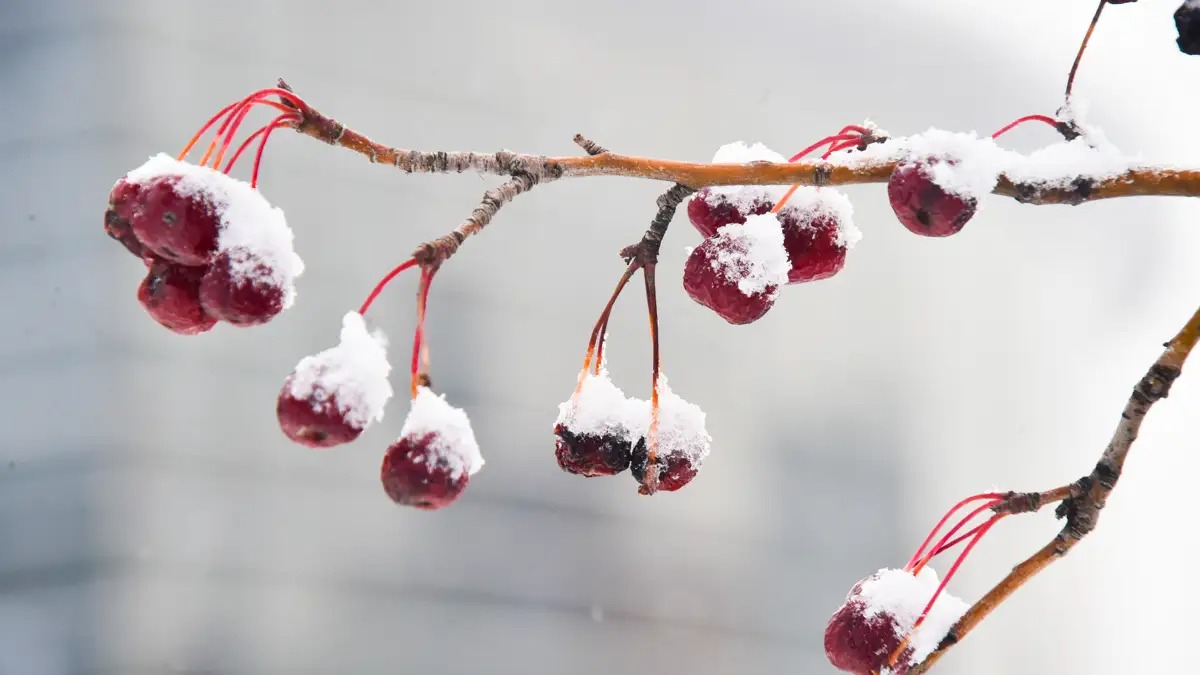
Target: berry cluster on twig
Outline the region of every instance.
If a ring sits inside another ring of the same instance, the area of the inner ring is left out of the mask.
[[[1068,74],[1064,105],[1053,115],[1023,115],[986,137],[935,130],[897,138],[869,123],[849,124],[787,158],[757,143],[734,142],[720,147],[709,164],[620,155],[579,134],[574,139],[586,156],[548,157],[516,153],[426,152],[387,147],[319,112],[283,82],[236,100],[211,116],[177,156],[157,155],[116,182],[110,193],[104,229],[148,268],[136,297],[154,320],[174,333],[196,336],[222,322],[243,328],[269,322],[295,301],[295,280],[304,270],[282,211],[269,203],[257,188],[264,152],[273,132],[284,127],[409,173],[473,172],[505,176],[454,230],[419,245],[375,285],[358,308],[344,314],[338,344],[300,360],[284,381],[276,400],[276,417],[286,438],[311,448],[329,448],[352,442],[383,416],[392,391],[385,334],[368,328],[366,315],[388,285],[411,269],[415,272],[417,304],[409,372],[410,407],[399,437],[385,450],[379,475],[384,492],[394,503],[432,511],[455,502],[485,463],[467,415],[433,391],[425,323],[433,279],[463,244],[490,224],[503,205],[539,185],[566,178],[611,175],[670,182],[642,238],[619,252],[626,266],[591,331],[574,389],[553,423],[555,460],[563,471],[585,477],[613,476],[629,470],[641,495],[676,491],[693,482],[712,447],[704,412],[669,388],[660,351],[657,258],[670,224],[681,205],[703,241],[690,250],[681,274],[683,291],[731,325],[763,320],[788,286],[816,282],[841,273],[859,237],[850,201],[837,186],[883,182],[896,219],[913,234],[940,239],[960,233],[990,193],[1033,204],[1068,204],[1135,195],[1200,196],[1200,170],[1145,165],[1124,156],[1075,114],[1071,99],[1080,62],[1106,4],[1125,4],[1135,0],[1101,0]],[[960,500],[940,519],[903,567],[881,569],[855,585],[826,626],[825,649],[833,666],[858,675],[915,675],[924,672],[1012,593],[1093,530],[1146,414],[1168,391],[1200,337],[1199,308],[1135,388],[1109,444],[1090,473],[1067,485],[1041,492],[986,492]],[[1065,523],[1059,534],[972,605],[948,594],[946,586],[986,534],[1008,516],[1037,512],[1051,503]],[[652,360],[648,401],[628,396],[610,380],[605,364],[609,321],[619,295],[639,273],[644,283]],[[1028,122],[1049,125],[1062,140],[1025,156],[1003,148],[997,139]],[[1200,53],[1200,0],[1186,0],[1174,14],[1181,52]],[[274,110],[274,117],[238,141],[244,120],[256,109]],[[230,174],[250,148],[255,149],[249,182]],[[939,579],[930,562],[957,549],[945,576]],[[188,159],[203,146],[198,162]]]

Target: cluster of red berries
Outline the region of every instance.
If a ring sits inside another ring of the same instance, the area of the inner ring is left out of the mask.
[[[294,279],[303,272],[303,263],[293,250],[291,232],[281,210],[272,206],[255,187],[262,149],[272,130],[295,121],[296,113],[289,110],[251,136],[237,149],[222,172],[218,167],[241,121],[253,105],[282,105],[264,100],[273,90],[258,93],[224,109],[201,130],[177,159],[160,153],[118,181],[110,192],[104,223],[107,234],[144,262],[149,271],[137,291],[138,300],[155,321],[178,334],[192,335],[208,331],[220,320],[240,327],[266,323],[294,302]],[[253,140],[261,137],[251,184],[228,176],[237,159]],[[199,165],[184,161],[199,137],[223,117],[225,121]]]
[[[706,187],[690,199],[687,209],[689,220],[706,240],[690,252],[683,273],[683,284],[688,295],[732,324],[746,324],[761,318],[775,303],[781,286],[829,278],[844,268],[847,252],[862,236],[852,222],[852,207],[844,194],[828,188],[794,187],[785,191],[765,186]],[[733,143],[722,147],[713,158],[714,163],[769,161],[784,162],[784,158],[760,144]]]

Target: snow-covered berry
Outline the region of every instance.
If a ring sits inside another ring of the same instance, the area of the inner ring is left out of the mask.
[[[369,333],[362,315],[350,311],[344,316],[338,345],[302,359],[286,380],[277,399],[277,417],[283,433],[295,442],[312,447],[325,448],[355,440],[373,422],[382,420],[386,404],[393,394],[388,378],[391,368],[386,355],[387,340],[381,332]]]
[[[381,479],[385,492],[395,503],[428,510],[439,509],[455,501],[469,483],[470,476],[482,468],[484,462],[465,411],[448,405],[443,396],[435,394],[427,387],[419,387],[399,437],[386,451],[381,470]]]
[[[778,186],[715,186],[702,189],[689,200],[687,210],[690,222],[705,238],[712,237],[724,225],[744,223],[749,216],[765,214],[772,209],[786,188]],[[739,141],[722,146],[713,156],[712,163],[786,162],[785,158],[760,143],[747,144]]]
[[[939,581],[935,572],[927,566],[916,574],[900,569],[882,569],[854,585],[843,604],[833,615],[827,625],[824,638],[825,651],[831,664],[838,669],[857,675],[904,675],[910,667],[924,660],[937,646],[968,607],[964,602],[943,591],[924,618],[917,622],[926,606],[937,590]]]
[[[933,237],[945,237],[958,233],[975,213],[977,203],[974,197],[951,191],[934,181],[932,167],[935,162],[945,162],[953,166],[953,161],[923,158],[898,163],[889,179],[887,187],[890,204],[901,223],[914,234]]]
[[[792,284],[829,278],[839,272],[844,266],[848,250],[858,242],[862,236],[852,219],[853,210],[849,199],[842,193],[832,189],[801,186],[791,196],[777,215],[783,231],[783,242],[791,266],[788,275],[788,283]]]
[[[219,253],[211,264],[201,283],[200,299],[207,312],[220,319],[237,326],[251,326],[266,323],[280,313],[286,306],[287,290],[269,261],[246,249],[239,248]]]
[[[616,475],[629,467],[633,447],[645,431],[644,408],[636,399],[630,399],[612,383],[606,371],[602,370],[597,374],[585,374],[577,392],[569,401],[560,404],[554,430],[556,438],[555,455],[560,468],[569,473],[590,477]]]
[[[685,290],[697,302],[711,309],[731,324],[746,324],[761,318],[773,305],[781,285],[786,284],[791,266],[785,246],[782,226],[774,214],[749,216],[744,224],[726,225],[690,253],[685,264],[683,279]]]
[[[711,447],[711,438],[705,429],[706,415],[698,406],[686,401],[670,390],[664,376],[659,379],[659,401],[658,422],[648,440],[644,439],[635,445],[632,452],[631,471],[639,486],[639,493],[645,495],[660,491],[675,491],[687,484],[696,476]],[[650,404],[642,401],[642,408],[649,424]],[[655,452],[654,461],[650,462],[649,451],[652,442]]]

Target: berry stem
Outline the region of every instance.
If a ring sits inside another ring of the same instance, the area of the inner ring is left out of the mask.
[[[205,165],[215,149],[218,143],[234,121],[245,108],[255,105],[266,105],[284,111],[296,113],[300,109],[308,109],[301,98],[286,90],[279,88],[267,88],[252,93],[241,100],[227,106],[197,133],[180,158],[183,159],[198,139],[215,123],[216,119],[226,115],[214,138],[210,143],[199,163]],[[283,104],[265,99],[271,95],[277,95],[284,100]],[[219,160],[214,163],[214,168],[220,164]]]
[[[661,360],[655,276],[655,263],[647,263],[643,270],[650,327],[652,360],[651,420],[647,436],[647,460],[643,484],[647,494],[652,494],[657,490],[658,474],[656,459],[660,413],[660,396]]]
[[[254,177],[251,182],[252,186],[256,185],[257,169],[265,143],[265,139],[264,135],[268,136],[274,127],[295,123],[300,117],[293,111],[280,115],[267,124],[257,130],[243,141],[226,164],[223,172],[228,174],[242,154],[254,140],[260,137],[264,137],[256,155]]]
[[[583,378],[591,369],[593,356],[596,360],[596,367],[595,371],[598,375],[602,361],[603,341],[601,337],[603,332],[607,330],[608,321],[617,299],[640,265],[639,261],[633,260],[622,275],[594,327],[590,337],[576,394],[582,386]]]
[[[906,565],[904,569],[909,570],[920,560],[926,549],[940,530],[952,516],[969,503],[981,500],[993,500],[1003,497],[1002,493],[983,493],[970,496],[960,501],[953,506],[946,512],[929,533],[925,539]]]
[[[257,187],[257,183],[263,155],[269,138],[271,134],[275,129],[287,126],[293,126],[299,122],[299,116],[294,113],[285,113],[274,119],[266,128],[256,153],[252,169],[251,182],[251,187]]]
[[[236,102],[228,105],[217,113],[197,131],[177,157],[177,160],[183,161],[187,156],[199,140],[215,123],[241,102]]]
[[[1058,125],[1058,121],[1051,117],[1039,114],[1032,114],[1017,119],[998,130],[991,135],[991,139],[995,139],[1016,127],[1027,122],[1034,121],[1039,121],[1049,125],[1053,128],[1057,129]]]
[[[946,546],[946,542],[976,517],[983,512],[993,508],[1001,500],[992,500],[976,508],[963,518],[933,546],[931,550],[920,559],[911,570],[914,575],[919,573],[930,561],[937,554],[936,552]]]
[[[913,625],[914,630],[921,625],[936,601],[954,575],[976,545],[995,524],[1009,514],[1000,513],[994,515],[978,528],[978,531],[956,559],[939,584],[933,595]]]
[[[435,272],[434,268],[422,267],[418,290],[417,311],[417,317],[411,362],[411,394],[413,399],[417,397],[418,388],[423,379],[422,374],[427,375],[428,357],[427,349],[425,353],[426,370],[424,372],[420,367],[422,350],[424,339],[424,326],[429,289]]]
[[[821,159],[827,158],[833,151],[833,147],[839,143],[848,143],[853,141],[856,145],[861,133],[866,133],[866,129],[853,125],[848,125],[839,134],[826,137],[804,149],[789,158],[788,163],[795,162],[824,145],[830,145],[831,149]],[[799,187],[799,184],[793,184],[785,193],[770,212],[777,213],[783,208]],[[845,133],[849,130],[857,130],[862,129],[860,133]]]
[[[837,135],[828,136],[800,151],[788,159],[788,163],[795,162],[821,147],[825,145],[829,145],[840,142],[854,139],[857,140],[859,134],[849,134],[844,132]]]
[[[1076,55],[1073,63],[1070,69],[1065,90],[1065,99],[1069,102],[1072,93],[1073,85],[1082,57],[1099,19],[1104,8],[1108,0],[1100,0]]]
[[[416,265],[416,260],[411,258],[398,265],[392,270],[377,283],[359,309],[359,314],[364,315],[377,297],[388,283],[402,272]]]

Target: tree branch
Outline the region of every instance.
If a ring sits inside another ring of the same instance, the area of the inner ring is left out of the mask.
[[[1044,568],[1067,553],[1095,528],[1101,511],[1120,477],[1126,457],[1137,436],[1145,416],[1154,403],[1167,397],[1172,383],[1180,376],[1184,363],[1200,338],[1200,308],[1174,338],[1165,345],[1165,350],[1135,387],[1124,409],[1116,431],[1091,473],[1068,486],[1043,493],[1010,493],[997,510],[1005,504],[1019,512],[1023,503],[1034,511],[1051,498],[1062,498],[1056,514],[1066,520],[1065,525],[1051,541],[1018,565],[1000,582],[964,613],[935,650],[926,659],[909,670],[909,675],[919,675],[929,670],[952,646],[960,641],[997,607]]]

